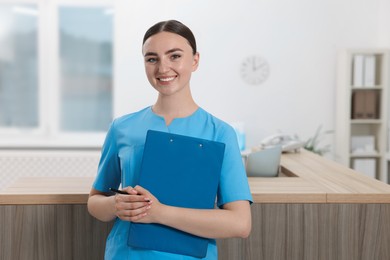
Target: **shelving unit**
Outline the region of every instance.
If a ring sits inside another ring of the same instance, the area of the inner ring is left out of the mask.
[[[361,49],[357,50],[347,50],[340,53],[337,75],[338,81],[336,93],[336,115],[335,148],[336,160],[349,167],[387,183],[389,178],[387,170],[388,160],[388,156],[387,152],[388,148],[388,117],[387,106],[389,99],[388,95],[389,83],[389,50],[385,49]]]

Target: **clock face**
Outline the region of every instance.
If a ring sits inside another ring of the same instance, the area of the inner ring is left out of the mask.
[[[240,72],[243,79],[246,83],[253,85],[257,85],[263,83],[268,77],[270,72],[270,68],[268,62],[264,59],[262,57],[256,56],[248,56],[242,63]]]

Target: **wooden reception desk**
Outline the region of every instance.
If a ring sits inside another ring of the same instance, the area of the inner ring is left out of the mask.
[[[280,177],[272,178],[248,178],[254,201],[252,208],[252,232],[248,239],[228,239],[218,240],[219,248],[219,259],[343,259],[390,259],[390,186],[386,184],[367,177],[327,159],[306,151],[282,155],[282,173]],[[112,224],[99,222],[89,215],[85,206],[93,178],[37,178],[31,177],[18,180],[0,193],[0,259],[103,259],[105,241]]]

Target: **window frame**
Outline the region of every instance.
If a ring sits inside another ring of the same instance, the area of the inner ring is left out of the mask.
[[[59,56],[59,8],[64,7],[102,7],[114,9],[113,1],[107,0],[85,0],[82,2],[75,0],[0,0],[0,4],[32,4],[37,6],[39,14],[37,18],[38,60],[38,102],[38,111],[39,123],[37,128],[12,128],[0,127],[0,148],[100,148],[103,142],[106,133],[101,131],[85,132],[66,132],[60,130],[60,117],[61,113],[60,94],[61,90],[59,68],[60,61]],[[114,75],[112,76],[113,90],[112,96],[114,100],[115,94]],[[114,114],[114,101],[112,104]],[[113,40],[114,38],[114,27],[113,29]]]

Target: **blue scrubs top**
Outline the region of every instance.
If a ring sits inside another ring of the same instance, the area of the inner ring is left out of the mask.
[[[231,126],[213,116],[201,108],[197,109],[193,114],[187,117],[174,119],[169,126],[166,126],[164,118],[154,113],[150,106],[140,111],[114,119],[108,132],[103,146],[96,179],[92,187],[102,192],[109,192],[109,187],[118,188],[121,183],[123,187],[130,186],[135,187],[138,182],[141,162],[147,130],[154,130],[190,136],[226,143],[225,151],[217,197],[217,203],[218,207],[233,201],[242,200],[253,201],[249,188],[245,171],[238,146],[235,132]],[[125,259],[138,260],[161,259],[180,260],[199,259],[193,257],[150,250],[143,250],[127,246],[128,233],[131,222],[121,220],[116,218],[114,225],[107,239],[105,255],[105,259]],[[207,255],[204,259],[216,260],[218,258],[215,240],[210,240],[208,247]]]

